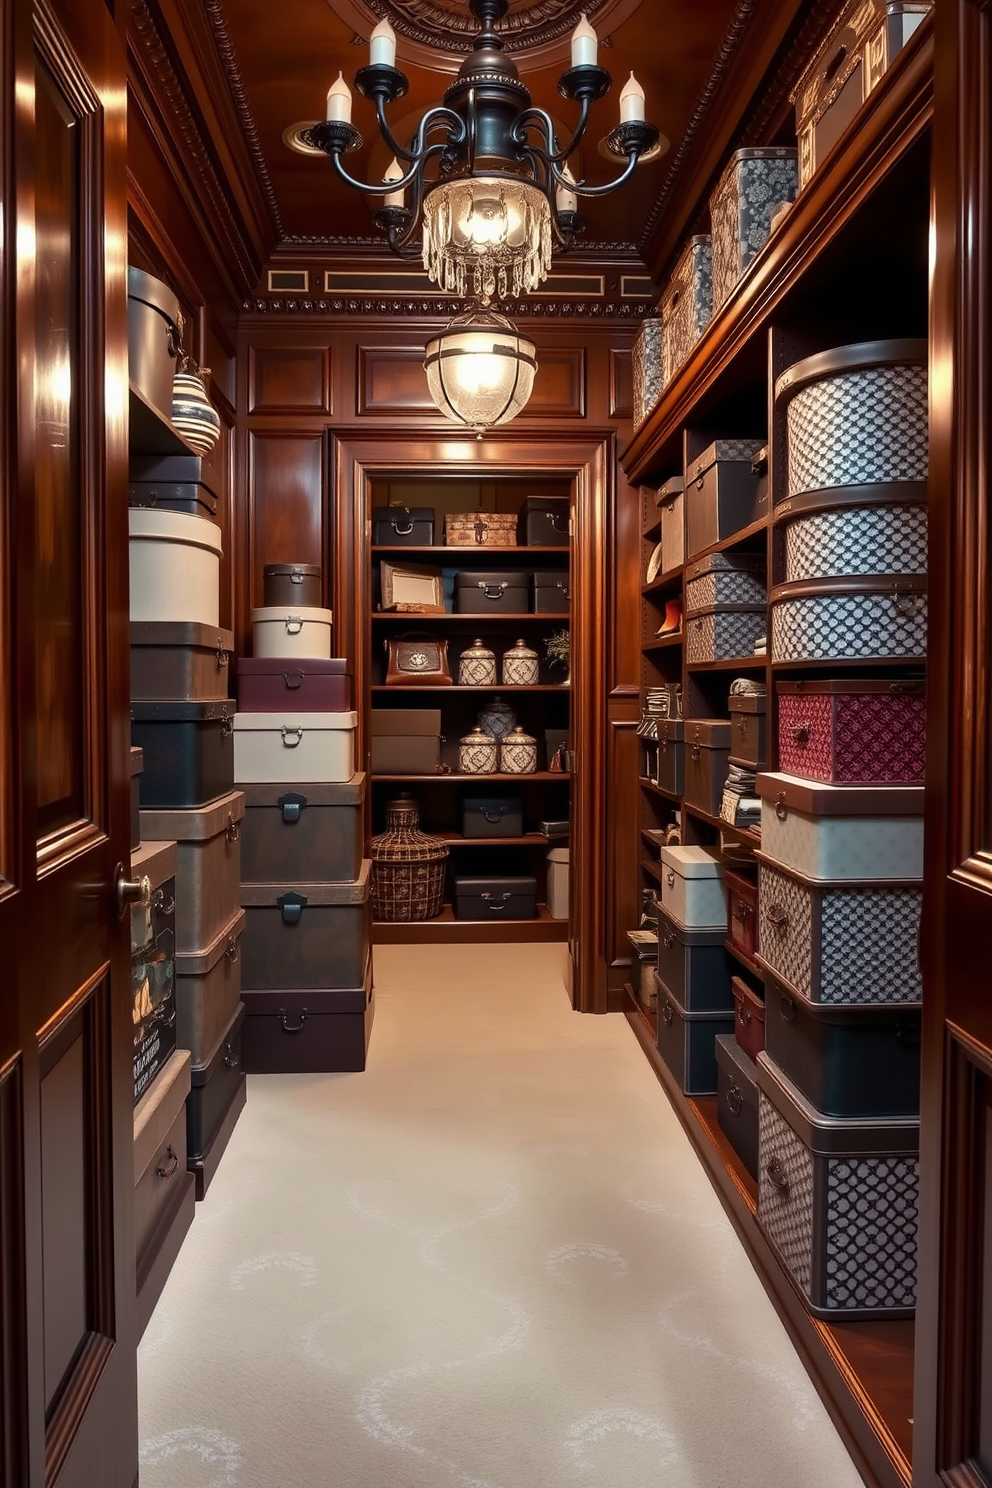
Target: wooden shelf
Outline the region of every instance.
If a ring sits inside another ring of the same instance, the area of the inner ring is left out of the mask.
[[[454,694],[535,693],[558,694],[568,694],[571,686],[567,683],[519,685],[496,683],[481,686],[471,685],[422,683],[411,685],[372,684],[370,691],[374,693],[388,694],[393,697],[407,693],[429,692],[449,695]]]
[[[663,845],[656,838],[651,835],[651,829],[642,829],[641,834],[641,838],[646,845],[654,850],[659,851]]]
[[[683,567],[678,567],[661,574],[649,583],[643,584],[641,592],[643,597],[647,597],[659,591],[681,585],[683,574]]]
[[[541,833],[528,833],[518,836],[484,837],[466,837],[461,834],[441,832],[434,834],[453,847],[492,847],[537,846],[549,849],[556,841],[560,846],[566,839],[549,839]]]
[[[683,635],[681,630],[670,635],[644,643],[641,648],[643,653],[650,653],[676,646],[682,647],[683,641]]]
[[[643,856],[640,861],[640,866],[641,870],[657,881],[660,886],[662,879],[662,875],[660,865],[657,861],[653,861]]]
[[[554,625],[568,625],[570,618],[569,614],[541,612],[509,612],[499,613],[477,612],[459,613],[447,612],[413,612],[373,611],[371,617],[374,622],[383,622],[420,627],[432,627],[438,624],[464,624],[470,627],[487,626],[497,623],[518,623],[533,622]]]
[[[639,783],[641,788],[653,794],[655,794],[672,803],[678,805],[682,804],[681,798],[676,794],[669,792],[646,777],[639,777]]]
[[[570,778],[569,772],[536,771],[525,773],[481,773],[462,774],[455,772],[431,774],[372,774],[372,782],[426,784],[471,783],[480,787],[492,783],[498,783],[547,782],[551,781],[568,782]]]
[[[431,920],[411,922],[389,922],[373,921],[372,936],[373,944],[423,944],[449,942],[460,943],[484,943],[499,942],[530,943],[564,941],[568,939],[568,921],[551,917],[546,905],[538,903],[536,919],[499,921],[495,918],[479,921],[456,919],[452,905],[446,903],[440,915]]]
[[[644,540],[655,542],[659,540],[661,535],[661,519],[660,515],[657,519],[649,524],[643,531],[642,536]]]
[[[746,657],[701,663],[687,662],[687,671],[692,672],[711,672],[753,670],[765,671],[767,663],[767,656],[752,656]]]
[[[152,405],[135,385],[131,384],[129,388],[129,449],[134,455],[153,456],[181,455],[201,457],[201,452],[193,448],[165,415]]]
[[[685,812],[694,817],[735,836],[743,841],[760,847],[760,832],[754,828],[743,828],[735,826],[683,800],[681,803]]]
[[[536,554],[560,556],[567,567],[570,554],[569,546],[483,545],[462,546],[432,545],[380,545],[372,544],[371,551],[374,556],[418,554],[441,557],[448,555],[461,559],[468,555],[478,559],[488,556],[524,556]]]
[[[692,559],[687,559],[685,567],[689,569],[692,565],[701,561],[709,555],[730,550],[765,532],[768,528],[770,519],[769,514],[766,514],[744,528],[737,531],[725,538],[693,555]]]
[[[747,970],[760,980],[764,981],[764,974],[759,964],[728,938],[724,942],[724,949]]]

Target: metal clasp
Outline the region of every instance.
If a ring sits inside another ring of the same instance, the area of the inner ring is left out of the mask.
[[[283,746],[289,748],[294,748],[298,747],[302,740],[304,731],[301,726],[294,726],[282,725],[281,732]]]

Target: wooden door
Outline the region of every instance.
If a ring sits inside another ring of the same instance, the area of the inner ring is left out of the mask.
[[[102,0],[13,0],[2,7],[2,344],[0,359],[0,901],[0,1254],[0,1480],[5,1488],[132,1488],[137,1476],[129,938],[116,906],[115,878],[128,859],[128,702],[126,456],[127,409],[125,71],[119,39]]]
[[[921,1168],[921,1223],[913,1482],[920,1488],[978,1488],[992,1483],[992,800],[992,568],[990,391],[992,387],[992,11],[975,0],[941,0],[936,9],[931,375],[931,511],[927,833],[922,949],[925,996]]]

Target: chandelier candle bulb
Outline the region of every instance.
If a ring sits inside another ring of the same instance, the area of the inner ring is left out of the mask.
[[[620,93],[620,114],[621,122],[645,122],[645,96],[644,91],[631,71],[630,77]]]
[[[597,33],[587,21],[585,13],[582,13],[571,39],[571,67],[597,66],[598,40]]]
[[[384,207],[389,208],[403,208],[405,201],[405,190],[400,190],[387,193],[384,199]],[[395,156],[384,174],[384,182],[399,181],[403,177],[403,172]]]
[[[556,205],[559,213],[576,212],[578,205],[578,198],[576,193],[569,189],[569,185],[574,185],[575,179],[567,164],[560,170],[564,181],[556,183]]]
[[[335,121],[347,123],[351,123],[351,109],[352,97],[350,89],[343,79],[343,73],[339,72],[339,76],[328,91],[326,117],[328,121]]]
[[[396,50],[396,34],[385,16],[373,29],[370,39],[370,65],[395,66]]]

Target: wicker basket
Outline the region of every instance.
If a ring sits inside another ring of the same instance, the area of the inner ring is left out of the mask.
[[[450,546],[489,546],[512,547],[517,545],[518,516],[513,514],[477,511],[466,513],[447,513],[444,519],[444,543]]]
[[[415,798],[405,793],[386,804],[387,830],[372,839],[370,854],[372,860],[371,889],[373,919],[386,922],[421,921],[436,917],[442,910],[446,860],[450,851],[443,841],[419,830],[419,811]]]

